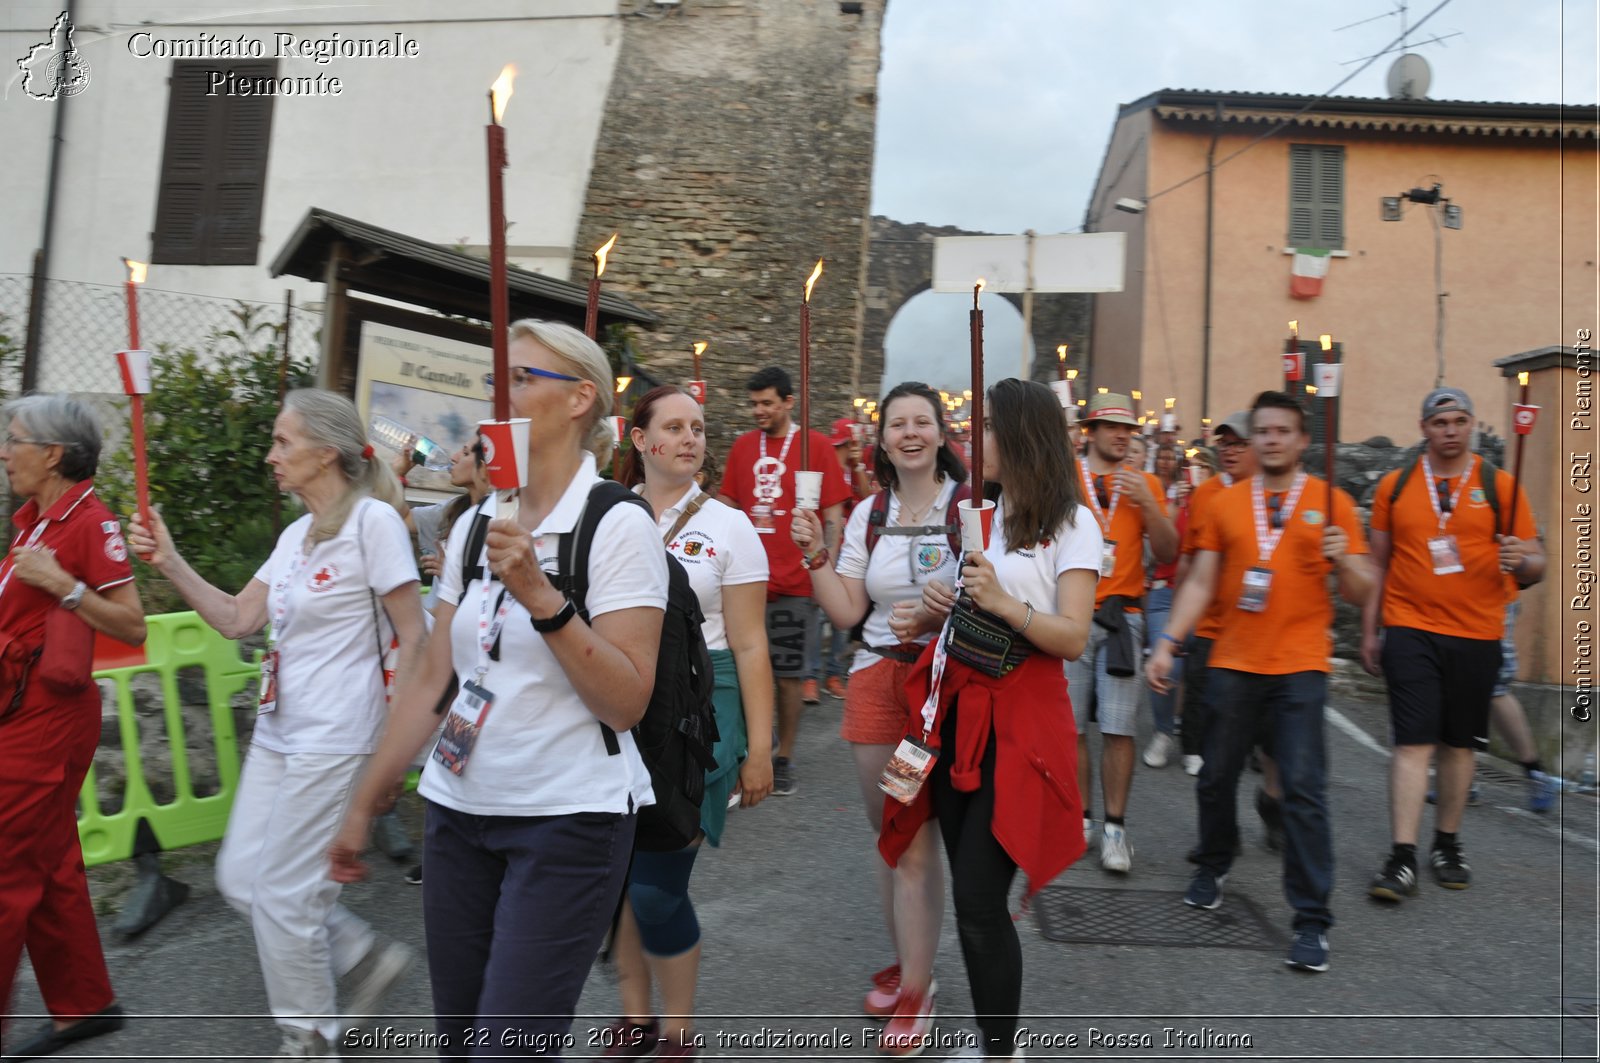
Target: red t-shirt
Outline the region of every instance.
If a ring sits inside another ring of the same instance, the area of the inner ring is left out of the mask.
[[[795,486],[795,471],[800,468],[799,425],[791,425],[792,431],[785,439],[772,439],[758,429],[742,434],[733,444],[724,463],[724,478],[719,491],[753,520],[767,553],[769,568],[767,594],[769,601],[781,596],[810,597],[812,583],[790,534]],[[829,436],[813,429],[810,435],[810,468],[822,472],[821,506],[823,510],[850,499],[852,491],[834,455]]]

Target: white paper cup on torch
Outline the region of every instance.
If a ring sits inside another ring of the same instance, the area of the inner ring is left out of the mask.
[[[1177,421],[1175,413],[1167,412],[1162,415],[1160,421],[1160,431],[1167,432],[1175,432],[1177,428]]]
[[[819,471],[807,470],[798,470],[795,474],[795,508],[816,512],[821,508],[820,502],[823,473]]]
[[[123,350],[116,353],[124,393],[129,396],[150,394],[152,390],[152,381],[150,368],[151,352],[144,350]]]
[[[1343,367],[1341,363],[1314,363],[1313,368],[1313,374],[1318,396],[1322,398],[1330,399],[1338,396]]]
[[[982,552],[988,548],[995,507],[995,502],[986,499],[979,501],[967,499],[958,503],[958,515],[960,523],[962,548],[964,553]]]
[[[624,436],[627,432],[628,418],[621,416],[614,416],[610,418],[613,430],[613,441],[614,449],[620,449]]]
[[[1074,401],[1072,393],[1072,384],[1070,380],[1059,379],[1050,382],[1050,387],[1056,394],[1063,409],[1070,410],[1074,408]]]
[[[497,519],[515,519],[518,507],[516,492],[527,486],[528,471],[527,464],[531,421],[526,418],[514,418],[507,421],[484,420],[477,423],[483,444],[483,460],[486,475],[497,497],[496,514]]]

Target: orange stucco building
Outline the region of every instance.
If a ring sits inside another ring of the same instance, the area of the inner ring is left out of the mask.
[[[1291,318],[1299,320],[1302,339],[1331,333],[1346,364],[1339,435],[1348,442],[1384,434],[1402,443],[1415,438],[1419,401],[1436,378],[1436,249],[1444,292],[1443,377],[1476,397],[1481,421],[1508,435],[1509,411],[1495,360],[1517,352],[1572,343],[1578,327],[1596,327],[1597,124],[1595,107],[1447,101],[1317,97],[1165,90],[1121,107],[1086,216],[1085,230],[1128,233],[1126,289],[1095,296],[1088,368],[1091,386],[1142,390],[1146,409],[1172,396],[1186,435],[1196,434],[1201,416],[1223,417],[1263,389],[1282,386],[1281,357]],[[1295,247],[1323,247],[1333,251],[1320,295],[1306,300],[1290,296]],[[1382,221],[1382,199],[1435,185],[1460,214],[1462,228],[1446,229],[1441,205],[1401,200],[1401,221]]]

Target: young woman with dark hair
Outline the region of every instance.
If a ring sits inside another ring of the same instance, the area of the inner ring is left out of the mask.
[[[630,436],[632,448],[623,461],[618,479],[649,502],[668,551],[684,566],[705,618],[702,628],[715,671],[714,702],[719,734],[701,808],[702,837],[713,846],[719,846],[730,800],[747,808],[765,799],[772,786],[771,737],[774,691],[764,624],[768,556],[747,515],[706,495],[696,482],[706,456],[703,409],[685,390],[665,385],[648,392],[635,407]],[[697,840],[678,852],[634,852],[614,949],[623,1013],[604,1054],[615,1059],[680,1059],[695,1056],[697,1041],[690,1030],[701,952],[701,933],[687,886],[701,844]],[[662,1006],[658,1020],[652,1006],[652,986],[659,987]]]
[[[836,569],[828,565],[821,523],[814,512],[797,512],[790,532],[797,546],[813,558],[811,577],[814,596],[836,629],[848,630],[861,623],[865,648],[856,654],[847,687],[841,735],[851,745],[868,819],[875,835],[882,829],[883,796],[877,784],[903,734],[910,710],[905,693],[906,680],[932,631],[902,641],[889,629],[892,611],[913,609],[930,579],[955,580],[956,558],[944,526],[951,500],[968,473],[946,437],[939,394],[925,384],[907,381],[892,389],[883,401],[874,467],[888,499],[882,527],[870,526],[878,495],[857,505],[847,524]],[[876,974],[863,1006],[868,1015],[890,1021],[878,1045],[887,1055],[913,1054],[924,1046],[932,1027],[934,984],[932,972],[943,912],[943,877],[931,822],[920,827],[894,869],[872,854],[880,901],[897,961]]]
[[[1043,384],[1006,378],[987,390],[982,475],[997,506],[987,550],[962,555],[960,592],[939,580],[927,584],[919,607],[895,618],[893,626],[902,637],[946,627],[922,654],[906,685],[911,710],[906,734],[938,749],[930,775],[908,805],[886,798],[880,850],[891,866],[898,864],[929,817],[937,817],[949,859],[957,925],[982,1041],[968,1053],[997,1060],[1013,1058],[1022,980],[1021,946],[1006,900],[1017,869],[1022,869],[1030,897],[1084,853],[1075,759],[1076,733],[1061,662],[1081,656],[1087,642],[1102,545],[1098,524],[1085,516],[1058,402]],[[946,619],[953,609],[1009,630],[1011,667],[997,678],[950,649]]]

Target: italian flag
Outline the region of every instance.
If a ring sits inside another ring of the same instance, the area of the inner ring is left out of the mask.
[[[1323,283],[1328,271],[1330,252],[1325,249],[1298,249],[1293,257],[1290,292],[1293,297],[1304,299],[1314,298],[1321,294]]]

